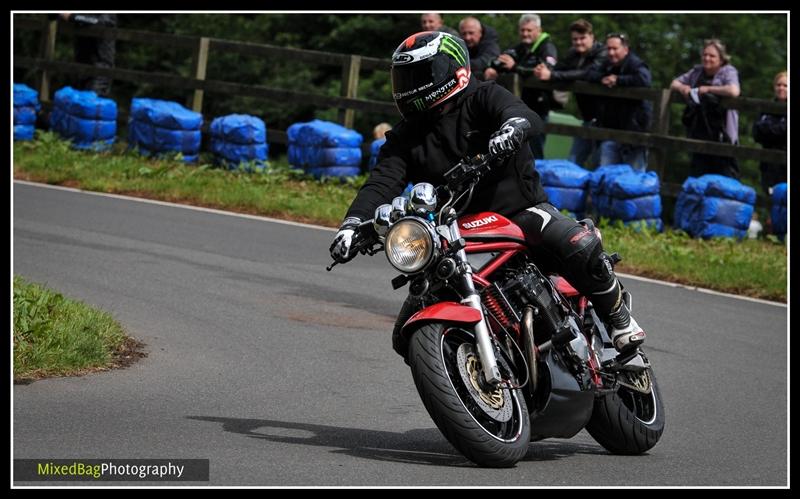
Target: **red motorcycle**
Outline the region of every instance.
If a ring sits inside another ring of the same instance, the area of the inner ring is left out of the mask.
[[[466,206],[476,185],[500,158],[494,155],[481,155],[462,161],[445,174],[446,184],[438,188],[426,183],[414,185],[409,198],[399,197],[375,210],[375,218],[358,226],[349,258],[328,267],[350,260],[358,254],[374,254],[384,249],[390,264],[402,274],[392,281],[395,290],[410,282],[409,294],[422,308],[403,324],[401,333],[409,344],[408,362],[418,391],[429,414],[446,439],[471,461],[486,467],[511,467],[526,455],[529,442],[551,437],[570,438],[584,428],[605,448],[614,454],[641,454],[656,445],[664,429],[664,407],[651,364],[641,347],[621,354],[614,349],[607,327],[597,316],[590,301],[559,276],[542,274],[531,256],[520,227],[499,214],[486,212],[461,217],[456,208],[467,195]],[[589,219],[581,221],[589,230],[597,230]],[[630,294],[623,293],[630,307]]]

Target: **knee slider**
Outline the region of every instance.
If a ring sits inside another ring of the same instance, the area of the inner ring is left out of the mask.
[[[611,260],[608,254],[603,250],[602,243],[593,230],[589,230],[579,225],[580,229],[574,229],[564,243],[570,246],[570,251],[565,261],[571,275],[569,280],[574,283],[579,291],[585,294],[590,294],[607,290],[614,284],[615,277]]]

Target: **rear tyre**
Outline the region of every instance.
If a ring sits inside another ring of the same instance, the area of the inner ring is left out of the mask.
[[[652,369],[649,368],[637,374],[619,373],[621,383],[616,391],[596,399],[590,421],[586,428],[592,437],[606,449],[614,454],[629,455],[643,454],[657,444],[663,432],[665,421],[663,401]],[[643,391],[649,388],[649,394]]]
[[[474,347],[475,339],[472,330],[441,324],[425,324],[412,334],[409,350],[409,361],[416,387],[429,414],[448,441],[465,456],[478,465],[489,467],[512,467],[526,455],[530,438],[530,421],[522,390],[503,388],[488,389],[481,384],[480,363]],[[507,366],[502,366],[500,372],[508,373]]]

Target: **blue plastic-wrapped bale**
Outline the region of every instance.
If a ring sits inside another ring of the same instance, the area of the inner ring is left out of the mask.
[[[187,109],[176,102],[145,98],[133,98],[131,106],[131,119],[159,127],[174,130],[200,130],[202,125],[203,119],[201,114]]]
[[[771,199],[772,203],[770,207],[772,224],[772,232],[782,240],[787,232],[787,206],[788,186],[787,182],[774,185]]]
[[[611,198],[608,185],[618,176],[635,172],[630,165],[624,164],[602,165],[590,174],[588,182],[593,207],[599,216],[610,216]]]
[[[291,141],[304,146],[331,147],[335,148],[350,147],[360,147],[363,141],[363,137],[358,133],[339,124],[315,119],[309,122],[303,123],[293,132],[297,135],[289,137]]]
[[[585,206],[588,193],[585,189],[542,186],[548,197],[550,203],[560,210],[564,209],[576,213],[585,211]]]
[[[209,129],[212,138],[217,138],[229,143],[245,145],[254,144],[265,144],[267,141],[267,133],[264,121],[257,117],[248,115],[238,114],[230,115],[216,118],[212,121]]]
[[[14,106],[14,125],[35,125],[36,120],[37,116],[37,111],[35,107],[29,106]]]
[[[19,84],[15,83],[13,86],[13,105],[16,107],[34,107],[37,111],[40,109],[40,105],[38,97],[38,92],[25,84]]]
[[[185,155],[196,155],[199,151],[202,136],[200,130],[177,130],[158,127],[146,123],[135,121],[129,122],[129,141],[136,145],[140,145],[156,153],[175,153],[179,152]]]
[[[54,106],[50,116],[50,122],[51,128],[56,130],[64,137],[72,140],[76,144],[87,145],[97,141],[105,141],[115,138],[117,129],[117,122],[114,120],[94,120],[81,118],[66,112]]]
[[[662,205],[660,195],[654,195],[625,199],[610,198],[610,203],[608,215],[613,219],[618,219],[624,222],[628,221],[645,219],[660,218],[662,213]]]
[[[385,137],[374,140],[370,146],[370,158],[368,164],[368,169],[370,170],[376,166],[377,162],[379,153],[381,148],[386,141]]]
[[[70,87],[64,87],[55,92],[53,108],[50,117],[50,128],[70,141],[73,148],[101,151],[110,149],[116,139],[117,125],[117,105],[113,100],[97,96],[96,92],[76,90]]]
[[[697,178],[701,183],[705,183],[705,195],[740,201],[747,204],[754,205],[756,200],[756,194],[753,188],[743,184],[737,180],[726,176],[712,174],[708,174]]]
[[[33,140],[35,131],[35,127],[32,125],[14,125],[14,141]]]
[[[704,197],[691,223],[697,224],[702,223],[712,223],[726,225],[739,230],[747,230],[751,220],[754,207],[749,204],[734,200],[714,197]]]
[[[71,87],[67,86],[55,92],[54,97],[54,107],[62,110],[62,111],[75,117],[87,120],[110,121],[116,121],[118,112],[116,102],[111,99],[100,97],[93,91],[76,90]]]
[[[650,172],[636,172],[624,173],[608,177],[605,182],[606,188],[606,192],[612,197],[616,199],[628,199],[659,194],[660,190],[660,184],[658,176],[656,172],[648,171]]]
[[[710,173],[697,178],[689,177],[684,183],[676,202],[675,213],[676,225],[693,236],[706,238],[715,237],[744,237],[749,226],[754,207],[755,191],[734,179]]]
[[[306,169],[306,172],[318,179],[324,177],[334,177],[341,178],[358,176],[361,172],[360,167],[344,166],[331,166],[327,167],[311,167]]]
[[[129,143],[131,147],[135,147],[150,154],[171,156],[180,152],[184,162],[189,163],[196,161],[199,153],[202,138],[201,129],[203,120],[201,114],[187,109],[175,102],[144,98],[133,98],[131,106],[131,116],[129,122]]]
[[[289,145],[288,155],[290,164],[296,167],[302,167],[307,172],[317,177],[326,176],[352,176],[360,173],[360,166],[362,158],[361,145],[363,138],[360,134],[335,123],[318,120],[302,123],[296,123],[287,128],[287,134]]]
[[[35,131],[35,127],[37,112],[41,107],[38,98],[38,92],[24,84],[13,84],[13,91],[14,119],[14,141],[33,140]]]
[[[237,169],[241,163],[253,163],[257,170],[262,170],[265,166],[268,154],[268,145],[264,143],[247,145],[231,143],[212,138],[211,143],[211,149],[214,154],[217,161],[230,169]]]
[[[539,174],[541,182],[543,186],[559,187],[581,189],[585,189],[588,185],[592,172],[591,172],[568,160],[535,160],[535,167]]]

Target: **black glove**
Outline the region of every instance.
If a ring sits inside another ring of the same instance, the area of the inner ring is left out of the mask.
[[[347,261],[355,233],[355,229],[359,226],[362,221],[355,217],[350,217],[345,219],[339,230],[334,238],[329,250],[332,258],[336,261],[342,263]]]
[[[489,142],[489,152],[493,154],[504,152],[511,153],[517,151],[525,139],[526,131],[532,127],[527,119],[515,117],[509,119],[501,125],[500,129],[491,135]]]

